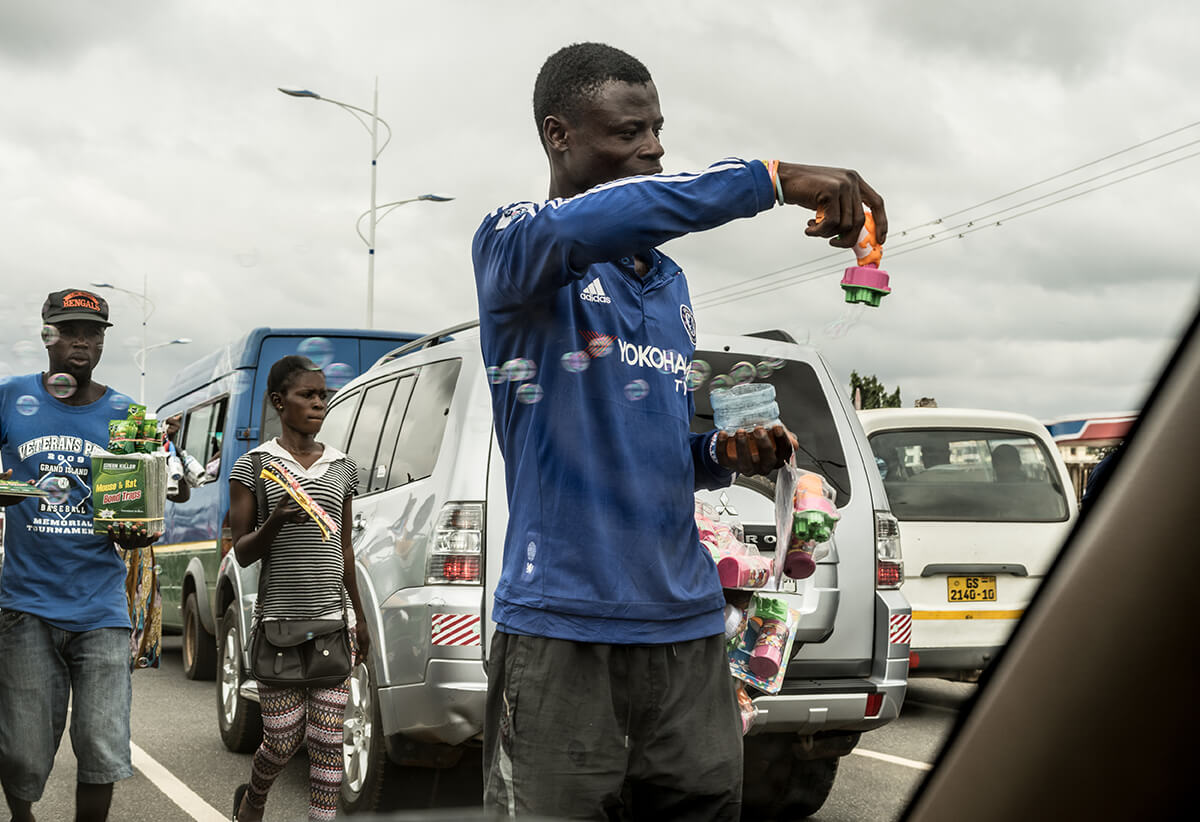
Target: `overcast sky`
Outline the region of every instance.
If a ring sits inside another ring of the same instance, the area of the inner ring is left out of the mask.
[[[892,229],[882,260],[895,290],[878,309],[847,310],[837,281],[853,254],[840,250],[814,267],[835,274],[786,283],[814,266],[761,276],[824,257],[833,250],[802,233],[808,213],[791,206],[666,245],[688,274],[701,331],[786,330],[818,347],[842,383],[853,368],[901,390],[904,404],[932,395],[942,404],[1016,410],[1042,417],[1137,409],[1200,296],[1200,156],[1010,220],[1006,218],[1200,150],[1196,84],[1200,71],[1200,4],[1193,2],[840,2],[342,2],[302,0],[244,3],[57,0],[0,3],[0,291],[0,375],[43,368],[38,311],[47,291],[100,281],[141,292],[144,276],[156,309],[149,323],[149,344],[186,336],[194,342],[149,354],[148,400],[156,404],[174,370],[258,325],[363,326],[367,259],[354,219],[369,206],[369,135],[347,113],[327,103],[285,97],[275,87],[298,87],[369,109],[377,76],[380,114],[396,132],[378,165],[378,203],[435,191],[456,200],[403,206],[378,225],[375,316],[378,327],[428,332],[477,315],[468,243],[483,214],[506,202],[546,197],[547,173],[531,114],[531,85],[546,55],[570,42],[599,39],[642,59],[656,80],[665,114],[666,171],[695,170],[728,155],[854,167],[884,195]],[[140,346],[141,300],[110,292],[114,322],[97,378],[133,394],[139,382],[131,353]],[[1121,154],[996,202],[979,204],[1117,152]],[[974,233],[934,232],[978,218]],[[752,298],[721,301],[766,286]]]

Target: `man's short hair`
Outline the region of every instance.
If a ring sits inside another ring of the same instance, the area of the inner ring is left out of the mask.
[[[558,115],[573,119],[579,114],[582,104],[594,98],[604,84],[611,81],[639,84],[650,83],[652,78],[646,67],[637,59],[625,52],[605,44],[588,42],[569,45],[552,54],[544,63],[536,79],[533,97],[535,123],[541,142],[542,138],[542,123],[548,115]]]

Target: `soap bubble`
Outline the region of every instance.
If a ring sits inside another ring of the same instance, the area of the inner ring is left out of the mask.
[[[758,363],[756,367],[756,375],[758,379],[766,379],[770,377],[774,370],[767,362],[763,361]]]
[[[21,415],[30,416],[36,413],[39,409],[39,404],[37,399],[31,395],[26,394],[18,398],[15,404],[17,410]]]
[[[70,481],[66,476],[55,476],[45,477],[37,486],[45,491],[47,495],[46,499],[52,505],[58,505],[66,501],[70,488]]]
[[[310,631],[306,633],[306,640],[312,640],[314,637],[314,632]]]
[[[502,367],[498,366],[488,366],[486,372],[490,383],[497,384],[507,381],[507,376],[504,372]]]
[[[522,358],[518,358],[507,361],[503,366],[503,370],[508,379],[513,382],[526,382],[531,380],[537,375],[537,366],[535,362],[529,359]]]
[[[47,389],[54,396],[59,399],[66,399],[72,396],[76,392],[77,384],[75,378],[67,373],[57,373],[50,376],[47,381]]]
[[[37,347],[33,342],[26,340],[21,340],[13,344],[12,350],[17,360],[25,364],[28,364],[36,360],[37,355]]]
[[[712,378],[710,389],[715,390],[728,389],[734,385],[732,378],[726,374],[722,374]]]
[[[520,386],[516,393],[516,400],[524,404],[529,405],[542,401],[544,395],[544,391],[541,386],[535,383],[527,383]]]
[[[656,369],[659,372],[669,376],[675,373],[677,365],[686,360],[679,352],[672,350],[663,351],[663,357],[661,366]]]
[[[624,392],[626,397],[631,401],[639,401],[645,398],[648,394],[650,389],[648,383],[642,379],[637,379],[625,385]]]
[[[234,395],[241,395],[252,389],[254,378],[252,373],[247,370],[239,370],[234,377],[231,392]]]
[[[757,371],[755,365],[749,362],[743,361],[737,363],[730,369],[729,376],[734,385],[743,385],[752,382],[755,378]]]
[[[123,418],[127,415],[129,407],[134,402],[129,396],[119,393],[115,393],[110,400],[110,404],[113,410]]]
[[[338,390],[345,386],[355,376],[353,369],[350,365],[343,363],[332,363],[324,369],[327,389]]]
[[[695,391],[706,382],[711,375],[712,368],[706,361],[697,359],[692,361],[686,379],[686,384],[689,391]]]
[[[44,346],[49,347],[55,344],[60,338],[60,333],[56,326],[49,324],[44,324],[41,330],[41,336]]]
[[[567,371],[571,373],[578,373],[587,369],[590,364],[590,358],[585,351],[573,351],[567,353],[562,356],[561,361],[562,367]]]
[[[589,342],[586,349],[589,356],[594,359],[601,358],[609,355],[612,351],[615,337],[602,335],[596,337]]]
[[[333,342],[323,337],[311,337],[302,341],[297,348],[297,353],[312,360],[322,371],[333,363],[335,354]]]

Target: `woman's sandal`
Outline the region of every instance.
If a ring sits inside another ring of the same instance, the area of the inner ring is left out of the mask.
[[[238,818],[238,814],[243,799],[249,787],[249,783],[243,783],[235,789],[233,804],[233,811],[232,818],[233,822],[237,822]]]

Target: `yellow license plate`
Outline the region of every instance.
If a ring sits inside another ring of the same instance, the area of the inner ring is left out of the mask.
[[[949,576],[947,580],[948,588],[948,602],[988,602],[995,601],[997,597],[996,576]]]

